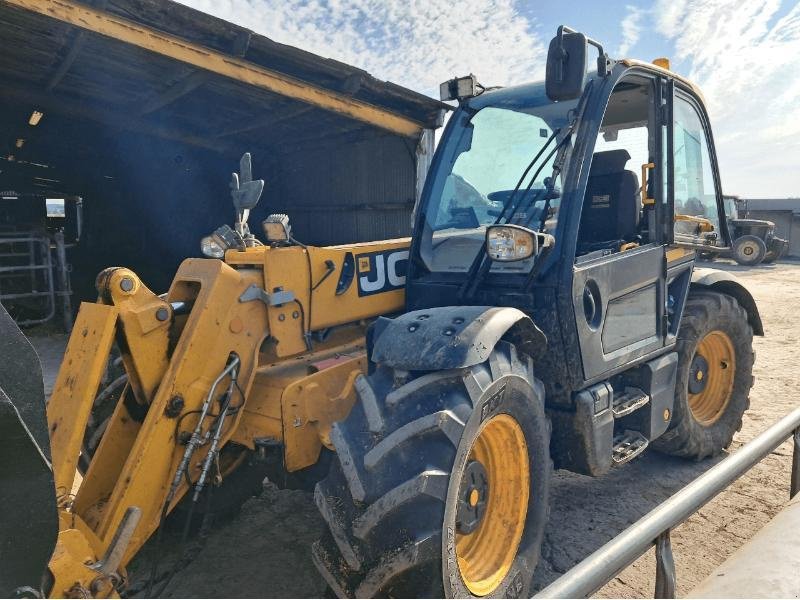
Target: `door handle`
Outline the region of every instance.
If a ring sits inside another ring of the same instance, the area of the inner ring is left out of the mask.
[[[642,205],[655,205],[655,198],[651,198],[647,197],[647,190],[648,170],[656,168],[654,162],[650,162],[642,165],[641,191]]]

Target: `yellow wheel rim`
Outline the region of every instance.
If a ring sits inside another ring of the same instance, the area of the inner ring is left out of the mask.
[[[485,474],[488,485],[479,491],[469,487],[469,482],[462,482],[464,503],[474,508],[482,502],[485,509],[475,529],[470,533],[456,533],[456,557],[462,578],[469,591],[476,596],[486,596],[497,588],[508,573],[514,561],[524,529],[529,500],[530,478],[527,447],[522,429],[514,418],[506,414],[500,414],[487,421],[475,441],[468,457],[468,462],[477,461]]]
[[[712,330],[699,343],[690,367],[688,403],[693,416],[702,426],[709,426],[718,421],[730,402],[736,369],[734,346],[729,336],[720,330]]]

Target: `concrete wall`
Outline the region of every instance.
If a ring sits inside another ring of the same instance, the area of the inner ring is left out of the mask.
[[[787,210],[748,210],[748,218],[767,220],[775,223],[777,236],[789,240],[790,244],[788,255],[800,258],[800,216],[794,216],[792,212]]]

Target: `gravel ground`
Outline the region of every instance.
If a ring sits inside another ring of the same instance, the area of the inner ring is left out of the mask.
[[[323,597],[326,587],[310,561],[309,547],[323,529],[310,493],[278,490],[268,483],[263,494],[247,503],[238,517],[216,527],[194,553],[192,563],[180,568],[163,595],[167,597]],[[695,463],[649,453],[597,480],[561,471],[555,475],[551,504],[552,508],[541,561],[535,576],[536,588],[542,588],[722,458]],[[782,508],[788,499],[791,446],[786,443],[674,532],[672,542],[677,564],[678,594],[683,596]],[[796,366],[800,321],[795,302],[800,288],[800,263],[784,263],[747,269],[722,260],[715,267],[734,272],[749,286],[759,305],[767,337],[756,339],[755,386],[751,393],[751,407],[732,447],[733,452],[798,404],[796,393],[800,388],[800,371]],[[597,597],[652,597],[655,567],[651,551],[600,590]],[[32,337],[45,365],[45,387],[50,390],[66,339],[62,336]],[[155,550],[151,542],[131,567],[133,588],[143,585]],[[177,533],[166,532],[159,558],[162,567],[174,563],[179,553]]]

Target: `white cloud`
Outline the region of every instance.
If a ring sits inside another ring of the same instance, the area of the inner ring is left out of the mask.
[[[646,11],[631,5],[626,5],[627,14],[621,23],[622,36],[622,40],[616,52],[616,57],[627,57],[631,49],[639,40],[641,33],[641,20]]]
[[[725,192],[752,197],[800,195],[800,81],[796,78],[800,70],[800,4],[793,7],[779,19],[780,0],[659,0],[655,12],[659,17],[657,25],[660,32],[675,43],[676,58],[688,67],[688,77],[699,84],[704,91],[713,125]]]
[[[504,85],[542,78],[546,49],[535,33],[532,22],[516,11],[513,0],[462,0],[455,8],[453,0],[309,0],[289,0],[282,2],[271,0],[180,0],[185,4],[248,28],[279,42],[288,44],[362,68],[377,77],[438,97],[438,83],[454,76],[474,72],[484,85]]]
[[[800,194],[800,14],[800,4],[779,18],[780,0],[653,0],[654,6],[642,8],[629,5],[621,26],[617,56],[626,55],[646,35],[660,34],[675,44],[673,66],[698,83],[705,92],[715,133],[725,192],[752,196],[784,196]],[[276,40],[365,69],[374,76],[438,97],[438,83],[452,76],[474,72],[484,85],[508,85],[542,78],[546,48],[534,22],[517,12],[514,0],[429,0],[181,0],[186,4],[248,28]]]

